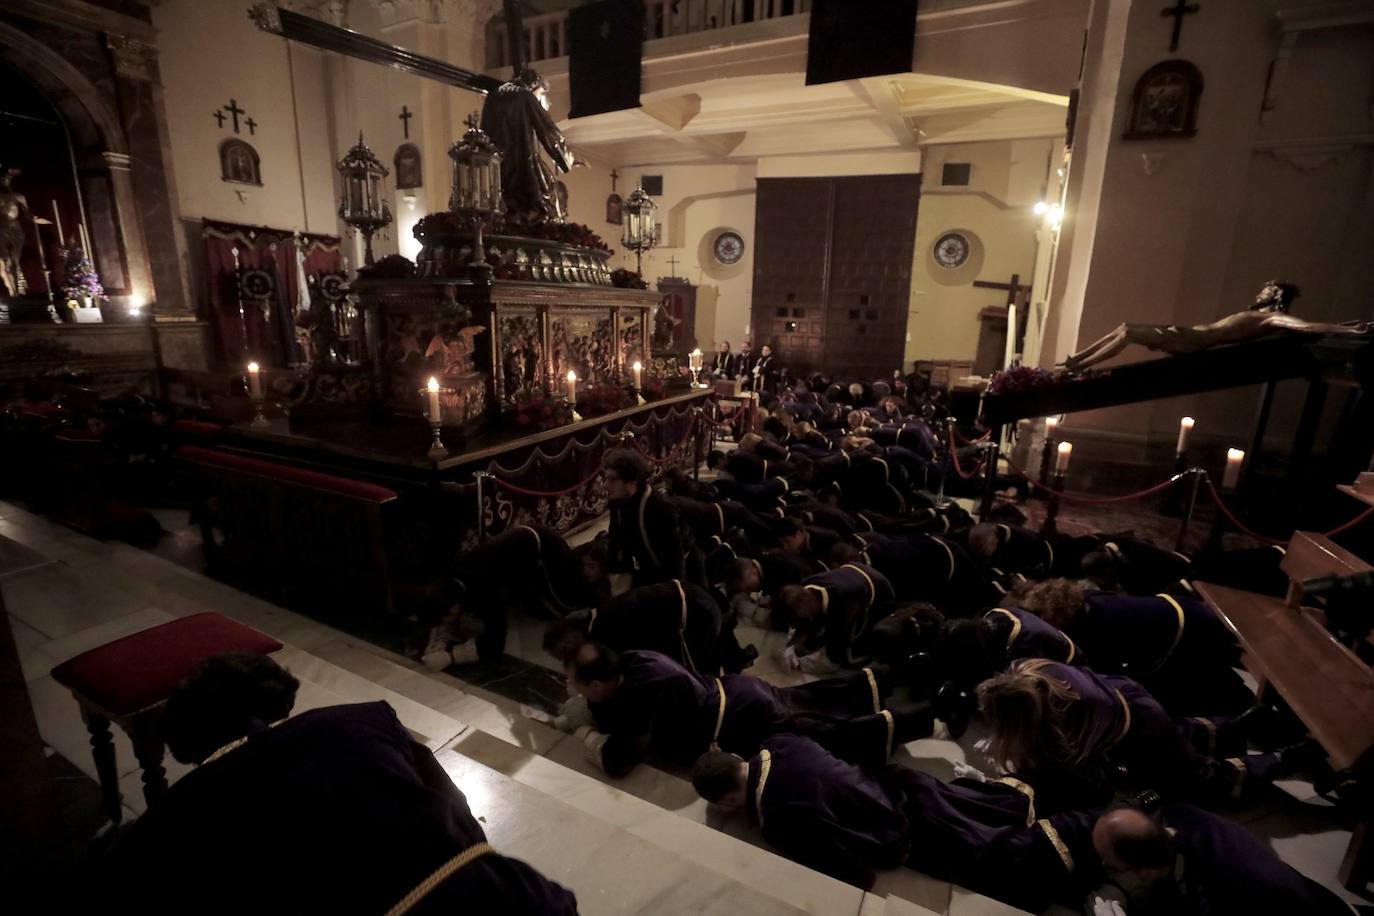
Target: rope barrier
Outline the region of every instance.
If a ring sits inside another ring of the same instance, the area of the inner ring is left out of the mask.
[[[1166,480],[1142,490],[1117,496],[1105,497],[1089,497],[1056,490],[1033,479],[1009,457],[1006,459],[1009,466],[1017,475],[1029,482],[1032,487],[1071,502],[1077,502],[1089,504],[1107,504],[1140,499],[1159,492],[1171,486],[1188,473],[1177,474]]]
[[[956,437],[960,444],[965,446],[976,445],[986,442],[989,438],[991,434],[991,430],[986,431],[984,434],[973,440],[968,440],[961,435],[952,424],[950,430],[953,436]]]
[[[662,465],[666,463],[684,446],[691,440],[696,428],[696,417],[694,416],[689,424],[687,431],[682,439],[668,450],[661,458],[656,458],[639,445],[638,439],[633,440],[633,447],[654,464]]]
[[[1276,545],[1284,545],[1285,541],[1271,538],[1254,531],[1240,521],[1225,504],[1219,492],[1209,477],[1204,474],[1204,481],[1210,497],[1221,513],[1241,532],[1257,540]]]
[[[972,472],[965,473],[960,464],[957,451],[955,444],[955,432],[952,426],[949,429],[949,436],[950,454],[953,460],[953,466],[956,473],[961,479],[968,480],[978,476],[985,468],[986,462],[981,460]]]
[[[1325,533],[1326,537],[1330,538],[1342,533],[1352,528],[1374,515],[1374,506],[1372,506],[1350,521],[1332,530]]]
[[[551,499],[567,495],[586,486],[603,472],[599,466],[591,475],[578,483],[566,488],[555,491],[540,491],[524,488],[494,475],[491,478],[495,484],[509,491],[526,496]]]

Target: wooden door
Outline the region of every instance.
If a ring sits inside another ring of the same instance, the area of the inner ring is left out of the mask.
[[[902,367],[920,179],[919,174],[830,178],[762,179],[758,181],[753,298],[751,316],[755,352],[765,343],[772,345],[781,365],[797,376],[812,371],[856,375],[885,374]]]

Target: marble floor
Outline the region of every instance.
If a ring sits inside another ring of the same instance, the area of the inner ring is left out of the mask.
[[[0,502],[0,583],[42,739],[51,751],[94,779],[88,740],[73,698],[49,676],[52,666],[87,649],[179,616],[212,609],[270,634],[286,644],[278,659],[302,681],[297,710],[382,698],[393,705],[406,727],[429,747],[465,794],[496,848],[526,860],[576,892],[583,914],[623,913],[1006,914],[1016,910],[904,868],[883,874],[872,891],[864,892],[773,855],[742,816],[726,816],[702,803],[681,774],[642,765],[625,779],[609,781],[584,759],[579,742],[530,717],[520,703],[499,693],[500,683],[475,684],[451,673],[431,673],[406,657],[207,578],[188,565],[119,543],[97,541],[8,503]],[[1238,813],[1289,862],[1330,887],[1349,833],[1307,783],[1292,780]],[[898,752],[904,763],[949,778],[954,760],[976,760],[973,729],[958,743],[936,737],[911,743]],[[539,645],[543,622],[518,618],[513,623],[508,652],[516,658],[554,673]],[[114,730],[127,818],[144,809],[136,765],[127,738]],[[782,670],[773,658],[780,636],[751,628],[740,635],[763,653],[753,672],[777,683],[804,676]],[[173,539],[188,537],[185,513],[159,512]],[[169,778],[176,779],[186,770],[169,760]]]

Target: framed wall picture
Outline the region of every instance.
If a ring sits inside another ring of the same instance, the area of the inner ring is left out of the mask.
[[[1202,74],[1194,64],[1183,60],[1167,60],[1152,66],[1137,81],[1133,95],[1127,128],[1123,135],[1126,140],[1187,138],[1195,135],[1199,101],[1203,86]]]

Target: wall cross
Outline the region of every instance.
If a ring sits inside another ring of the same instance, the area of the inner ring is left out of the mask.
[[[1176,0],[1174,6],[1165,8],[1160,12],[1163,17],[1174,17],[1171,40],[1169,48],[1170,52],[1177,51],[1181,35],[1181,30],[1184,16],[1199,13],[1201,4],[1195,3],[1189,3],[1185,0]]]
[[[409,120],[413,117],[413,113],[409,112],[407,106],[403,105],[402,111],[397,117],[403,121],[404,138],[409,139]]]
[[[233,129],[236,134],[240,132],[239,116],[247,112],[243,109],[238,107],[235,99],[231,98],[229,105],[225,106],[223,110],[229,112],[233,123]]]

